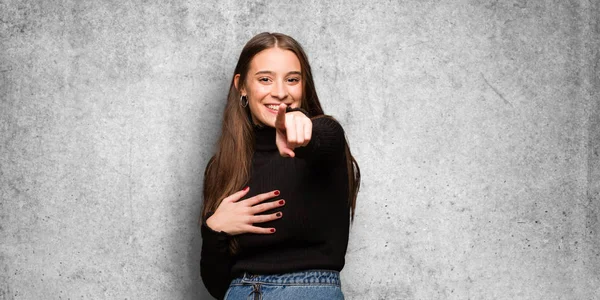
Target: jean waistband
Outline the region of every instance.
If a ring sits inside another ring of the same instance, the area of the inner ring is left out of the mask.
[[[231,283],[232,285],[260,283],[263,284],[290,285],[302,285],[313,284],[317,285],[321,284],[341,286],[339,272],[331,270],[307,270],[296,272],[279,274],[259,275],[246,272],[240,277],[233,279]]]

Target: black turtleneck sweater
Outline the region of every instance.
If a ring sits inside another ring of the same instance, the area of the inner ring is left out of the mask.
[[[277,189],[282,193],[278,196],[264,202],[285,200],[287,204],[274,210],[263,212],[267,214],[280,211],[284,214],[280,219],[264,223],[257,223],[256,226],[277,228],[274,234],[243,234],[235,236],[238,242],[239,250],[235,255],[230,254],[228,246],[231,237],[224,233],[212,231],[206,224],[206,218],[201,227],[203,242],[200,262],[202,279],[209,293],[219,300],[223,298],[231,280],[245,272],[256,274],[275,274],[313,269],[340,270],[344,267],[349,232],[348,177],[345,152],[345,137],[343,129],[337,121],[327,117],[312,118],[313,129],[311,140],[307,146],[294,149],[296,157],[292,158],[280,156],[275,143],[275,129],[271,127],[254,127],[255,145],[249,184],[250,190],[244,199]]]

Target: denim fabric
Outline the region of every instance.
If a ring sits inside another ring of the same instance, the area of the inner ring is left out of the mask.
[[[341,287],[339,272],[327,270],[309,270],[305,271],[281,274],[263,275],[257,275],[246,273],[242,276],[233,280],[230,285],[225,296],[225,300],[276,300],[285,299],[294,300],[299,299],[322,300],[343,300],[344,298]]]

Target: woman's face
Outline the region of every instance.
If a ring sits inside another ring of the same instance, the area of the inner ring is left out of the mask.
[[[247,96],[252,117],[254,123],[274,127],[278,107],[280,103],[284,103],[288,106],[295,107],[300,107],[303,93],[301,78],[301,66],[298,58],[293,52],[275,47],[261,51],[253,57],[246,79],[246,84],[240,87],[241,94]],[[239,74],[236,74],[236,86],[238,86]]]

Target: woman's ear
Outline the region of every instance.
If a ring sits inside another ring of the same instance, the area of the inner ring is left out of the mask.
[[[234,85],[236,89],[241,94],[245,93],[244,89],[242,88],[240,91],[239,82],[240,74],[235,74],[234,79]]]

